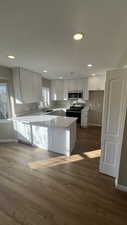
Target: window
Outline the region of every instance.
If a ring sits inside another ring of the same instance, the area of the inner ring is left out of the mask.
[[[45,107],[49,106],[50,102],[50,92],[49,88],[45,87],[43,87],[42,90],[42,96],[43,106]]]
[[[8,88],[6,83],[0,83],[0,119],[7,119],[8,117]]]

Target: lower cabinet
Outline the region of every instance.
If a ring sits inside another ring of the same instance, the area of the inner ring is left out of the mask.
[[[17,121],[19,122],[15,121],[17,122],[14,122],[14,127],[16,131],[16,135],[17,139],[25,143],[32,144],[32,131],[30,123],[28,123]]]
[[[81,127],[87,127],[88,125],[88,116],[84,116],[84,114],[81,118]]]
[[[39,125],[32,125],[33,141],[33,145],[41,148],[45,150],[50,151],[57,153],[62,154],[69,156],[74,148],[76,141],[76,122],[75,122],[68,128],[56,128],[46,127]]]
[[[84,107],[86,108],[82,110],[81,115],[81,127],[87,127],[88,125],[88,113],[89,107]]]
[[[35,146],[45,149],[45,150],[50,149],[51,149],[52,142],[52,138],[51,131],[48,127],[43,127],[36,125],[32,125],[32,131],[33,139],[33,143],[31,143]]]
[[[31,145],[39,147],[43,149],[66,155],[70,155],[75,145],[76,141],[76,121],[73,122],[70,126],[66,128],[48,127],[41,125],[41,122],[29,123],[22,122],[18,121],[17,120],[14,124],[17,136],[17,140],[21,141],[24,143],[31,144]]]

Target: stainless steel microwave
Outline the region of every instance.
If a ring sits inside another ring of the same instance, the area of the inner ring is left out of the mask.
[[[83,92],[68,92],[68,99],[72,100],[70,99],[76,99],[83,98]]]

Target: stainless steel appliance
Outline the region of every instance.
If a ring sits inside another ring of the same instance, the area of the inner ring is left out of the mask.
[[[69,108],[71,109],[67,109],[66,112],[66,116],[69,117],[74,117],[78,118],[77,122],[80,123],[81,121],[81,112],[84,107],[85,106],[78,105],[80,106],[76,106],[74,105]]]
[[[68,92],[68,99],[73,100],[71,99],[75,100],[73,99],[78,99],[83,98],[83,92],[81,91],[78,92],[77,90],[77,92],[75,91],[71,92]]]

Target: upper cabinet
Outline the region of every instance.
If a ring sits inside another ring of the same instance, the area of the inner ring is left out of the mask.
[[[104,90],[105,88],[106,75],[99,75],[101,76],[89,77],[88,80],[88,90]]]
[[[13,82],[14,86],[15,102],[18,104],[26,103],[30,103],[39,102],[41,99],[41,79],[41,75],[37,73],[33,72],[30,71],[22,68],[14,68],[13,71]]]
[[[61,80],[52,80],[51,83],[51,99],[54,100],[63,100],[64,98],[64,90],[63,81]]]
[[[84,100],[88,100],[88,79],[86,78],[84,79],[76,79],[56,80],[52,80],[51,83],[51,99],[54,100],[68,100],[68,92],[71,91],[82,91],[83,93],[83,98]]]

